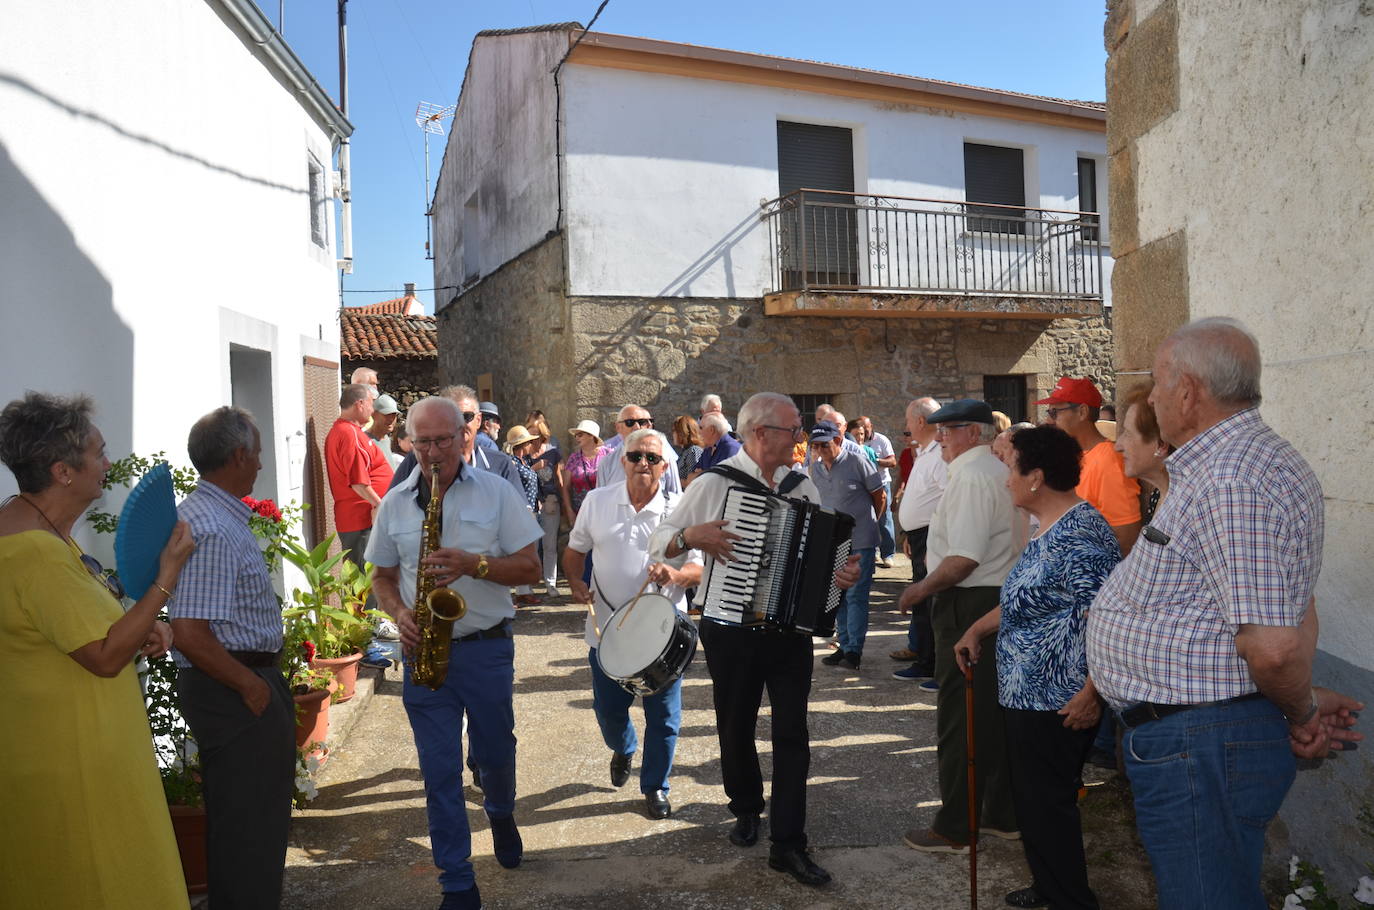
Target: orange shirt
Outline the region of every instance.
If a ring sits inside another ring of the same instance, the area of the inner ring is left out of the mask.
[[[1115,451],[1111,442],[1103,441],[1083,453],[1079,485],[1076,489],[1077,494],[1096,508],[1111,526],[1116,527],[1141,522],[1139,482],[1124,475],[1124,464],[1121,454]]]

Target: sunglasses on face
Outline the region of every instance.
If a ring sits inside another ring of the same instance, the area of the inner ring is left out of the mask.
[[[628,427],[650,427],[654,424],[652,418],[627,418],[619,422]]]
[[[627,452],[625,456],[632,464],[638,464],[642,461],[646,461],[650,465],[656,465],[664,460],[659,454],[650,452]]]
[[[461,413],[464,425],[471,423],[481,415],[477,412],[469,412],[465,411]]]
[[[1079,405],[1072,404],[1060,407],[1048,407],[1046,413],[1051,420],[1055,419],[1059,413],[1076,410],[1079,406]]]
[[[121,600],[125,597],[125,588],[117,575],[107,574],[97,559],[83,552],[80,557],[82,563],[92,576],[101,581],[114,597]]]

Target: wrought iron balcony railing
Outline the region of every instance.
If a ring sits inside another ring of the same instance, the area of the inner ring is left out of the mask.
[[[763,217],[769,226],[773,292],[819,290],[861,292],[907,292],[949,295],[1102,299],[1104,250],[1098,240],[1099,216],[1095,213],[802,189],[763,204]]]

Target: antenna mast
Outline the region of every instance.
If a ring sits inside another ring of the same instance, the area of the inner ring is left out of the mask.
[[[416,123],[422,130],[424,137],[425,181],[424,192],[426,224],[425,255],[428,260],[434,259],[431,247],[432,201],[430,194],[430,164],[428,138],[431,134],[441,136],[445,135],[444,121],[451,119],[455,113],[456,105],[443,106],[423,101],[417,105],[415,117]]]

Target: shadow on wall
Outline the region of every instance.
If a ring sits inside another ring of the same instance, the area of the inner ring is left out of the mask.
[[[6,331],[0,334],[0,362],[5,364],[5,377],[0,383],[0,404],[19,398],[26,389],[67,395],[84,392],[95,398],[95,421],[103,433],[111,459],[121,457],[132,450],[133,333],[113,309],[112,285],[78,245],[71,229],[11,158],[7,148],[0,142],[0,237],[0,297],[7,320]],[[0,472],[0,496],[15,492],[13,476],[6,470]]]

